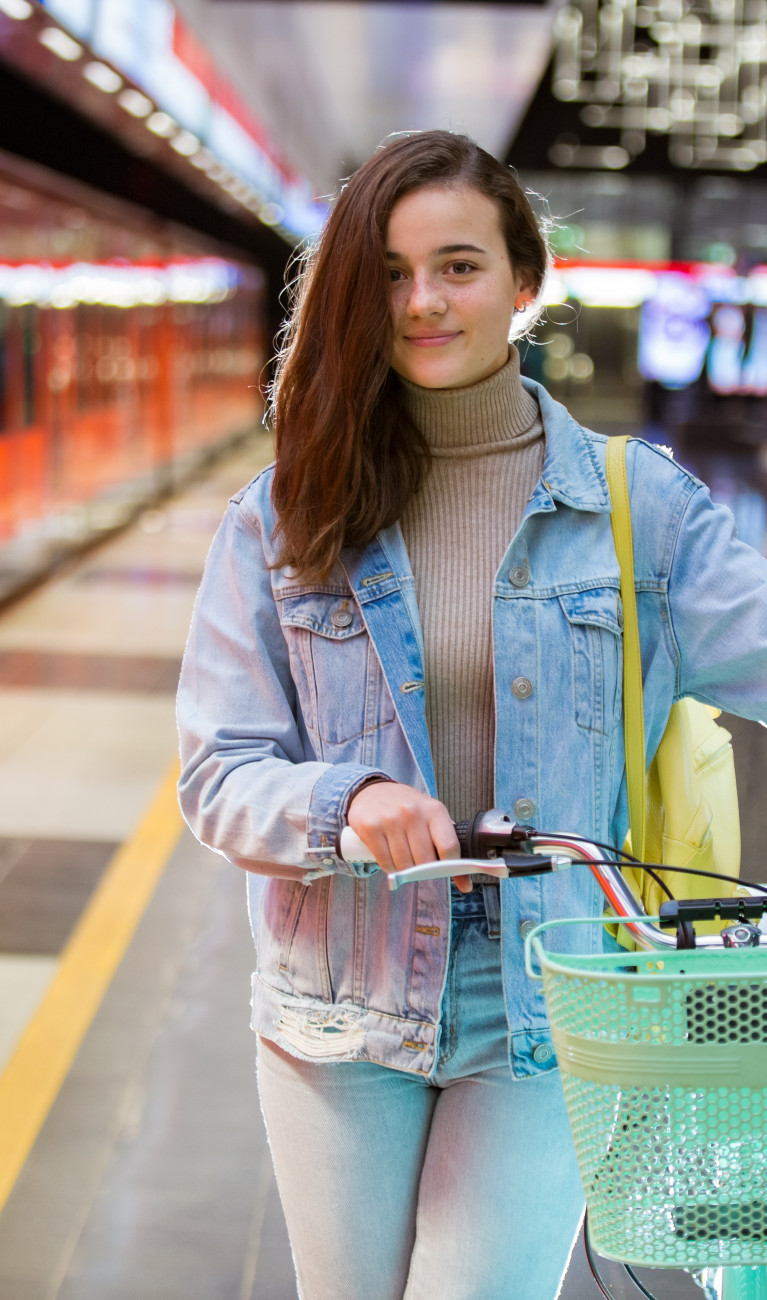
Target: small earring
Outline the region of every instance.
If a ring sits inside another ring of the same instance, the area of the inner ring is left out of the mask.
[[[525,310],[530,306],[530,301],[521,295],[515,300],[514,309],[515,313],[523,312]]]

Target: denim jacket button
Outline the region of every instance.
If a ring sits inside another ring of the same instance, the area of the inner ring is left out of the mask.
[[[528,919],[521,922],[519,926],[519,932],[520,936],[524,941],[532,932],[538,923],[535,921]]]
[[[353,614],[343,606],[335,611],[331,614],[331,622],[335,628],[346,628],[353,622]]]
[[[513,809],[516,818],[521,821],[526,821],[531,819],[535,815],[536,807],[534,800],[524,798],[520,798],[515,803]]]
[[[542,1043],[536,1046],[532,1054],[535,1064],[543,1064],[549,1061],[553,1054],[553,1047],[549,1044]]]
[[[519,677],[514,679],[511,686],[512,694],[519,699],[527,699],[533,694],[533,684],[530,679],[523,677]]]
[[[523,565],[513,567],[510,571],[508,576],[511,583],[518,588],[523,588],[528,585],[530,578],[529,568],[526,561]]]

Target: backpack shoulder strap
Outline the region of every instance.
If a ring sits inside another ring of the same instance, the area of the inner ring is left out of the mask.
[[[636,603],[630,505],[626,471],[626,436],[616,436],[608,439],[606,467],[607,478],[612,504],[611,520],[616,551],[621,571],[621,595],[623,610],[623,706],[627,785],[632,851],[640,859],[644,858],[645,842],[646,785],[641,652]]]

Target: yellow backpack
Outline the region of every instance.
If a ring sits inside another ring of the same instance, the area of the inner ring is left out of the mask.
[[[740,828],[733,753],[730,734],[714,720],[720,712],[688,697],[672,705],[667,725],[649,772],[645,772],[641,657],[635,596],[630,507],[625,464],[626,437],[612,437],[607,447],[607,479],[612,501],[612,526],[621,572],[624,644],[624,729],[630,829],[625,848],[640,859],[665,864],[659,874],[675,898],[720,897],[735,894],[737,885],[700,876],[674,873],[674,865],[738,876],[740,868]],[[624,875],[649,914],[654,916],[665,897],[659,885],[642,870],[624,866]],[[724,922],[695,923],[699,933],[719,930]],[[635,946],[624,930],[619,930],[618,939],[628,947]]]

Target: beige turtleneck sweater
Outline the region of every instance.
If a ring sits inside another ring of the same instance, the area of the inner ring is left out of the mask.
[[[537,402],[520,384],[518,351],[511,346],[508,364],[489,378],[463,389],[426,389],[402,379],[408,412],[429,443],[433,460],[426,483],[407,505],[400,523],[415,578],[415,592],[424,636],[426,716],[435,768],[438,795],[456,821],[494,805],[495,716],[493,682],[492,593],[496,572],[543,469],[544,433]]]

